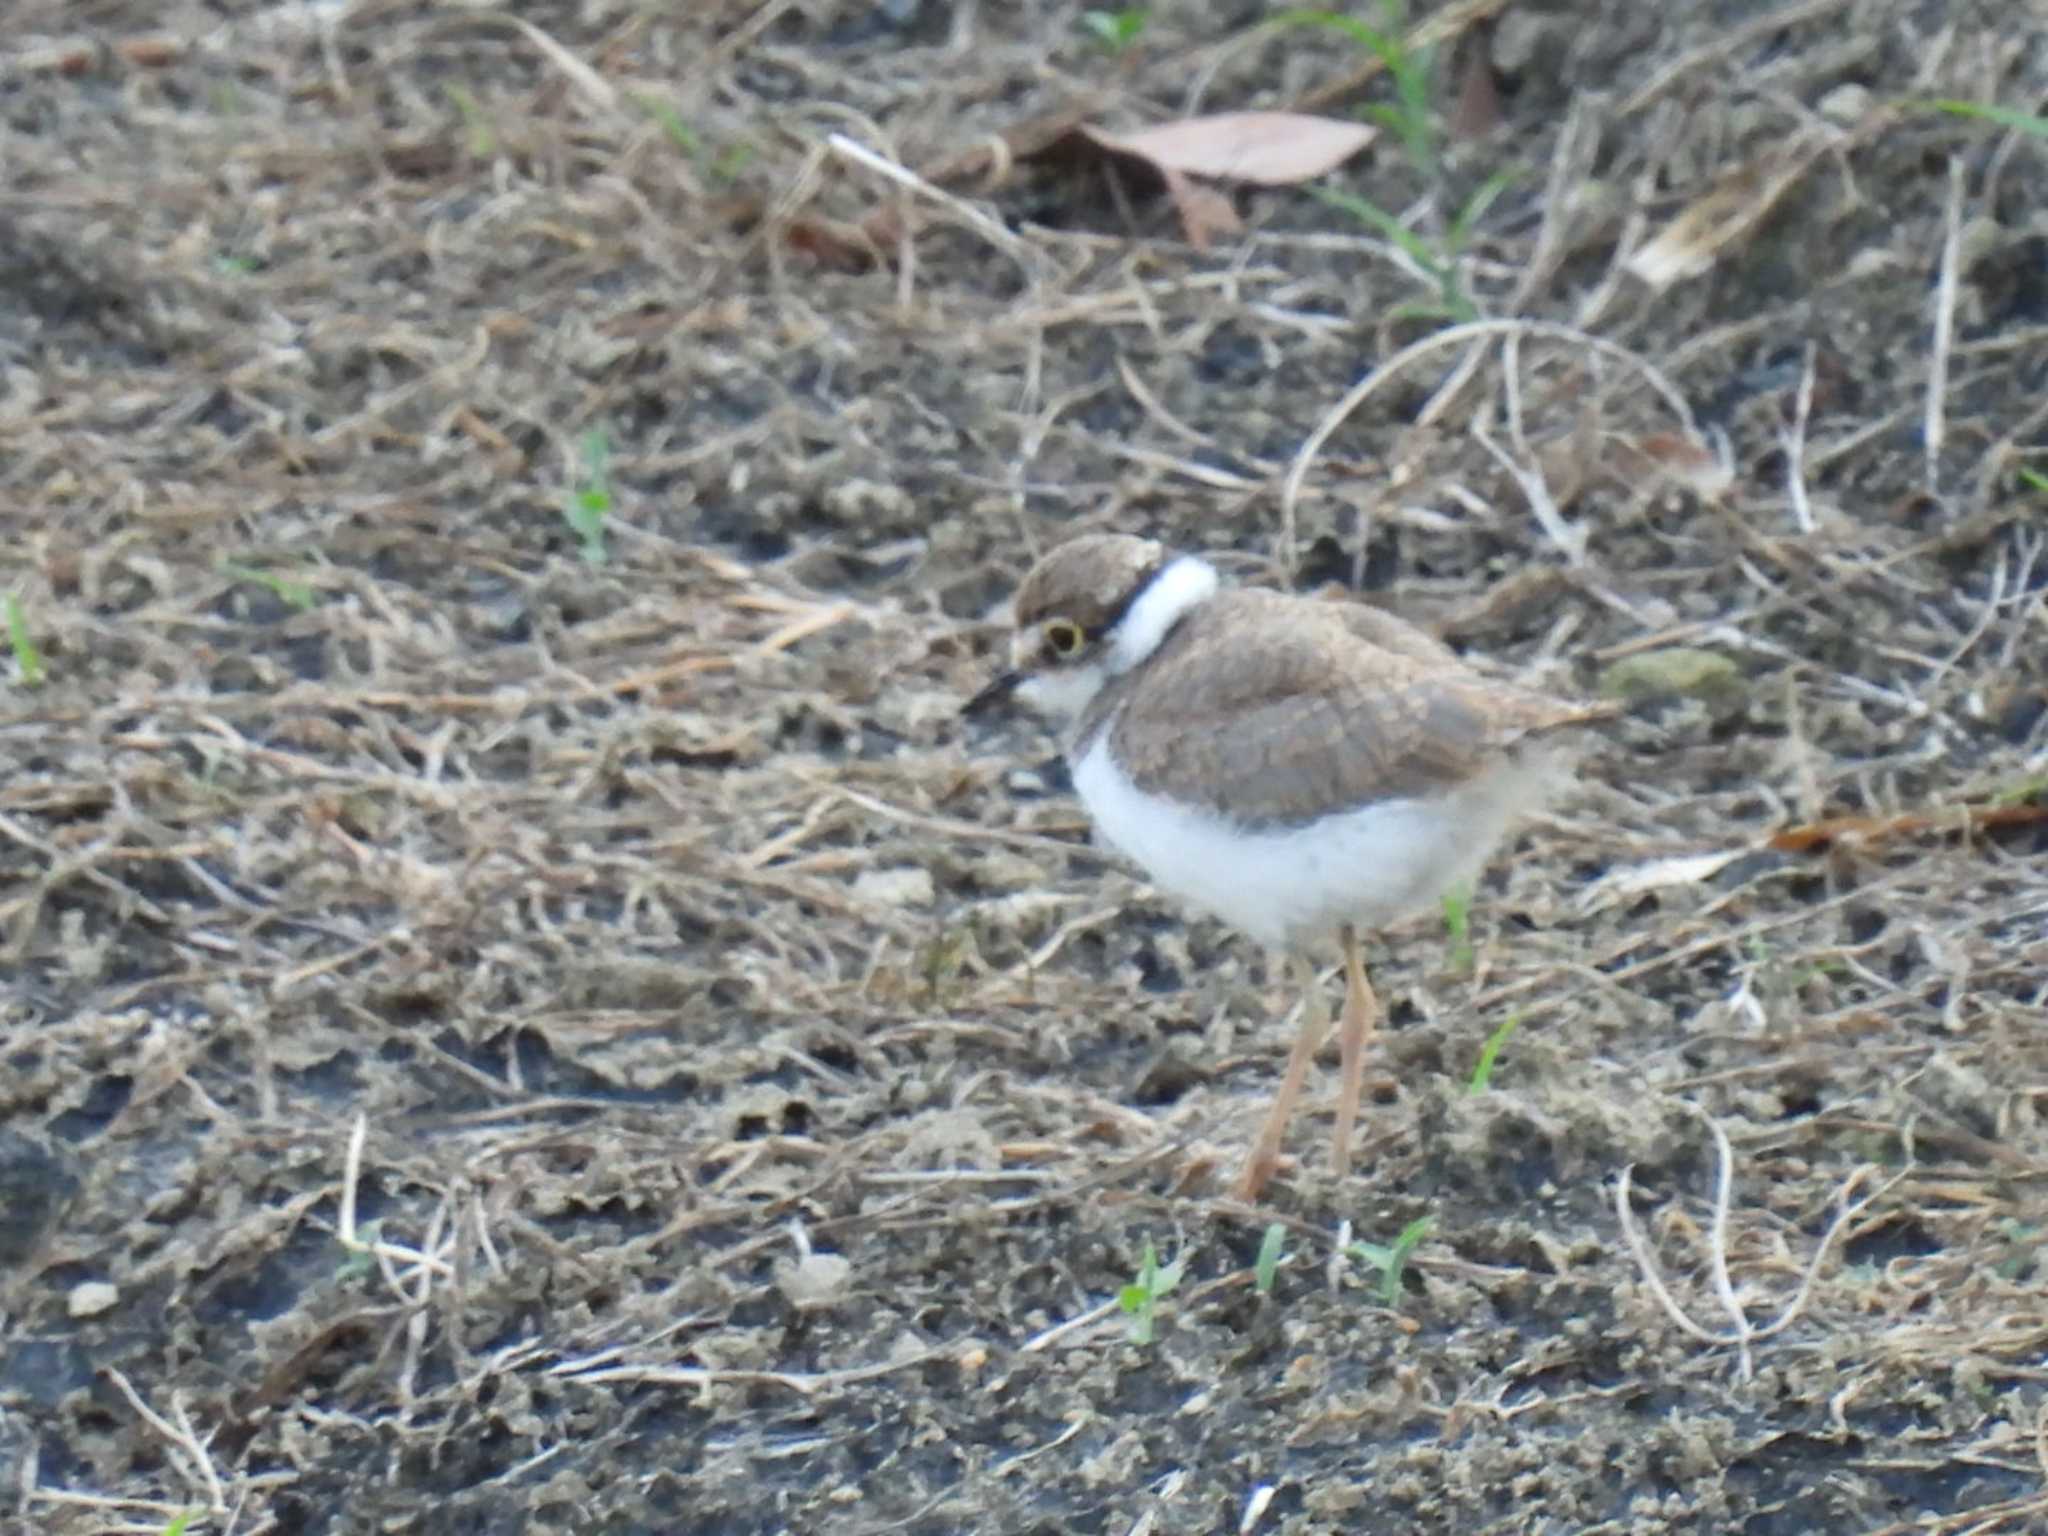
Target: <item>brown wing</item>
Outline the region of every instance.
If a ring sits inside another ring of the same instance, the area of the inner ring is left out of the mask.
[[[1219,595],[1181,625],[1149,663],[1115,685],[1097,702],[1102,720],[1114,713],[1112,747],[1140,787],[1186,801],[1221,803],[1241,820],[1297,822],[1337,804],[1347,807],[1454,787],[1480,773],[1526,736],[1576,722],[1599,712],[1481,677],[1417,630],[1405,644],[1384,627],[1400,621],[1366,610],[1264,592],[1234,591]]]
[[[1453,651],[1436,637],[1385,611],[1352,600],[1332,600],[1322,604],[1326,609],[1340,616],[1346,628],[1354,635],[1372,645],[1424,662],[1464,666]]]

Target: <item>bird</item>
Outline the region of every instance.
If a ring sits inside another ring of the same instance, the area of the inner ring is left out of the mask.
[[[1613,712],[1611,705],[1570,701],[1480,673],[1428,632],[1367,604],[1230,584],[1209,560],[1133,534],[1075,536],[1051,549],[1029,569],[1012,595],[1009,664],[962,707],[968,718],[984,717],[1011,701],[1063,722],[1070,779],[1100,839],[1139,868],[1157,888],[1284,956],[1304,994],[1301,1022],[1267,1116],[1234,1188],[1240,1198],[1256,1200],[1279,1167],[1285,1131],[1331,1022],[1315,959],[1335,942],[1346,983],[1339,1030],[1340,1083],[1332,1145],[1333,1172],[1348,1174],[1368,1042],[1380,1012],[1361,954],[1361,937],[1438,903],[1478,874],[1518,817],[1538,808],[1568,772],[1570,731]]]

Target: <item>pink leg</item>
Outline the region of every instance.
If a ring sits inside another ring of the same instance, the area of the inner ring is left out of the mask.
[[[1351,1149],[1363,1084],[1365,1047],[1377,1017],[1378,1005],[1364,968],[1358,936],[1354,928],[1347,924],[1341,931],[1346,987],[1345,1003],[1339,1027],[1341,1079],[1333,1142],[1333,1170],[1340,1179],[1348,1173]]]
[[[1255,1200],[1277,1168],[1285,1129],[1302,1091],[1310,1062],[1326,1036],[1330,1020],[1328,1004],[1317,982],[1315,965],[1302,956],[1289,957],[1305,992],[1303,1018],[1272,1105],[1234,1191],[1242,1199]]]

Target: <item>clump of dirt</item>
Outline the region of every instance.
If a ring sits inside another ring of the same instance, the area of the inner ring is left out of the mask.
[[[2048,930],[2042,441],[2048,369],[2040,141],[1927,99],[2027,108],[2048,97],[2048,58],[2008,21],[1880,0],[1735,9],[1444,7],[1411,18],[1440,61],[1432,151],[1390,130],[1334,180],[1399,219],[1410,240],[1294,188],[1231,192],[1248,232],[1192,250],[1166,198],[987,147],[1035,122],[1129,128],[1204,111],[1399,106],[1370,51],[1242,9],[1160,4],[1117,48],[1067,6],[835,3],[310,13],[25,1],[0,90],[10,209],[0,242],[0,477],[10,666],[0,724],[0,1487],[40,1531],[526,1528],[727,1532],[2026,1531],[2048,1521],[2040,1439]],[[1092,847],[1050,736],[958,718],[998,657],[1002,598],[1036,552],[1069,532],[1118,527],[1209,552],[1241,580],[1348,589],[1429,625],[1502,674],[1632,702],[1475,893],[1468,944],[1420,922],[1374,940],[1386,1013],[1355,1173],[1335,1181],[1313,1115],[1260,1207],[1222,1197],[1285,1055],[1285,978]],[[1155,1252],[1150,1341],[1121,1301]]]

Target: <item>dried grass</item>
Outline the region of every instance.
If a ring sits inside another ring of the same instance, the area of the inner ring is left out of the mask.
[[[1971,813],[2038,789],[2048,755],[2040,508],[2012,471],[2041,464],[2044,330],[2027,285],[2042,182],[1975,124],[1895,113],[1822,156],[1716,250],[1713,270],[1650,299],[1625,270],[1644,238],[1859,77],[1875,92],[2039,102],[2041,61],[1970,18],[1927,37],[1889,0],[1809,0],[1737,29],[1618,11],[1564,37],[1535,15],[1509,134],[1453,166],[1547,165],[1471,254],[1470,282],[1498,323],[1426,336],[1378,320],[1413,291],[1383,246],[1294,194],[1261,195],[1243,246],[1195,258],[1131,188],[1100,205],[1045,166],[987,193],[933,169],[1090,89],[1132,125],[1180,108],[1341,104],[1351,65],[1162,5],[1132,60],[1102,61],[1055,6],[959,6],[898,36],[866,5],[524,7],[518,20],[384,4],[186,13],[29,0],[14,7],[0,122],[0,590],[18,594],[50,677],[0,692],[0,1194],[49,1152],[83,1188],[0,1281],[0,1470],[18,1516],[44,1529],[340,1529],[439,1511],[482,1524],[823,1531],[1195,1527],[1226,1507],[1260,1530],[1354,1528],[1365,1497],[1420,1527],[2023,1531],[2043,1518],[2041,1230],[2048,1225],[2048,886],[2039,822]],[[1091,852],[1040,737],[964,735],[953,710],[989,665],[995,605],[1033,549],[1082,525],[1158,531],[1258,579],[1351,580],[1505,667],[1590,689],[1606,661],[1675,643],[1715,648],[1743,669],[1732,707],[1672,698],[1622,722],[1480,893],[1471,975],[1448,974],[1425,926],[1385,937],[1374,971],[1394,1006],[1365,1174],[1339,1189],[1308,1165],[1275,1198],[1303,1262],[1263,1301],[1242,1281],[1269,1219],[1211,1196],[1259,1111],[1282,1038],[1259,959]],[[1373,1237],[1436,1218],[1397,1314],[1317,1280],[1341,1221]],[[1146,1238],[1182,1230],[1191,1266],[1148,1353],[1099,1325]],[[586,563],[559,511],[592,428],[611,444],[606,563]],[[1689,444],[1725,433],[1726,493],[1705,499],[1638,466],[1675,414]],[[797,1233],[848,1266],[846,1299],[799,1307],[779,1285]],[[1741,1169],[1698,1276],[1685,1212],[1714,1207],[1699,1114]],[[1755,1371],[1741,1381],[1679,1321],[1717,1292]],[[1626,1166],[1659,1217],[1632,1260],[1605,1182]],[[1484,1096],[1461,1093],[1472,1058],[1508,1010],[1525,1018]],[[1829,1202],[1868,1163],[1893,1169],[1882,1195],[1836,1231]],[[1383,156],[1365,174],[1389,208],[1439,195]],[[114,1283],[111,1313],[72,1316],[75,1286]],[[1749,1281],[1797,1305],[1752,1325]],[[1460,31],[1500,8],[1480,3],[1420,19]]]

